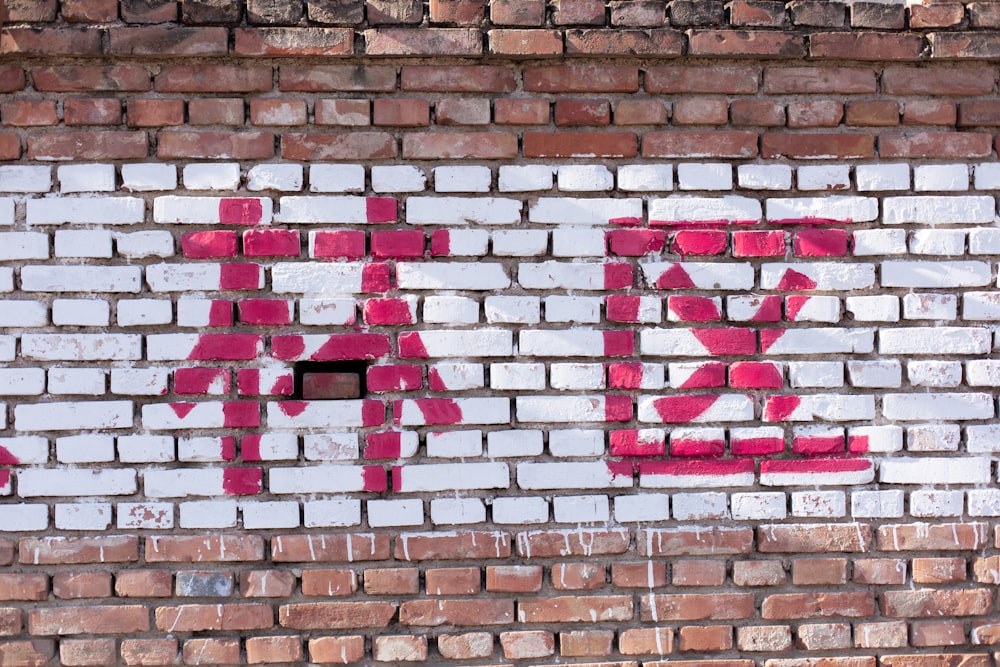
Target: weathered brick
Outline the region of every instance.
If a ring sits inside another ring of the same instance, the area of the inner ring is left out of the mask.
[[[121,121],[122,115],[121,102],[117,99],[105,98],[97,99],[67,99],[64,103],[63,115],[65,124],[69,126],[92,125],[118,125]]]
[[[100,634],[126,634],[140,632],[147,632],[150,628],[148,608],[137,605],[117,605],[99,606],[89,605],[84,607],[69,607],[32,609],[28,613],[28,628],[30,633],[37,636],[52,635]]]
[[[400,56],[404,55],[415,56],[480,56],[483,48],[479,30],[470,28],[429,28],[418,30],[413,30],[402,28],[379,28],[366,30],[364,34],[367,55]]]
[[[126,665],[133,666],[156,666],[176,664],[179,647],[177,639],[124,639],[121,644],[121,656]]]
[[[274,153],[274,135],[266,132],[246,132],[242,133],[214,132],[163,131],[158,134],[157,156],[163,159],[194,158],[209,159],[227,158],[241,160],[259,160],[271,158]]]
[[[525,132],[523,136],[524,158],[554,158],[590,156],[631,158],[636,156],[638,151],[637,138],[633,132]]]
[[[264,92],[272,89],[272,67],[264,66],[192,65],[173,65],[162,69],[155,77],[154,88],[159,92],[197,93],[202,92],[220,93],[225,92],[239,93]]]
[[[244,3],[232,3],[225,0],[182,0],[181,7],[182,19],[184,23],[196,24],[215,23],[235,23],[241,20]]]
[[[224,28],[196,28],[171,26],[173,27],[114,27],[109,29],[109,53],[117,56],[142,55],[146,56],[153,55],[201,56],[214,55],[225,55],[228,50],[228,34]]]
[[[791,58],[799,58],[804,56],[806,51],[803,38],[797,35],[769,31],[723,30],[691,30],[688,35],[689,42],[688,51],[691,55],[708,56],[769,56]]]
[[[310,28],[272,28],[238,29],[235,33],[235,54],[247,56],[350,56],[354,51],[354,30],[347,28]]]
[[[518,149],[516,134],[496,132],[414,132],[404,135],[402,145],[402,157],[409,159],[510,159],[516,157]]]
[[[178,3],[170,0],[122,0],[120,7],[121,19],[127,23],[164,23],[176,21],[178,15]]]

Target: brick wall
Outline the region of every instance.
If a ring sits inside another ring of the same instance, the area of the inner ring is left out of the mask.
[[[5,0],[0,56],[0,667],[249,664],[583,665],[597,667],[995,667],[999,657],[1000,520],[997,325],[1000,320],[997,144],[1000,2],[867,3],[685,0],[366,0]]]

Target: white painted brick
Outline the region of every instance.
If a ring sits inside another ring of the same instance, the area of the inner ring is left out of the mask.
[[[954,361],[927,360],[929,361],[907,361],[907,378],[911,385],[918,387],[956,387],[960,385],[962,380],[962,362]]]
[[[42,193],[49,192],[52,188],[52,167],[44,166],[12,165],[0,166],[0,192],[17,193]]]
[[[221,462],[226,460],[227,438],[212,436],[195,436],[191,437],[179,437],[177,444],[177,460],[182,461],[209,462]]]
[[[142,337],[138,335],[112,334],[24,334],[21,339],[21,353],[24,358],[56,361],[61,360],[89,361],[98,360],[136,360],[142,358]]]
[[[787,503],[786,494],[779,492],[752,492],[750,493],[733,493],[731,497],[731,511],[733,520],[746,521],[773,520],[787,518]]]
[[[964,320],[985,321],[995,321],[1000,320],[1000,295],[996,292],[966,292],[963,294],[962,311],[962,316]]]
[[[1000,386],[1000,361],[991,359],[987,360],[970,360],[966,362],[966,368],[967,382],[969,386]]]
[[[901,518],[904,513],[904,493],[899,490],[886,490],[884,491],[852,491],[851,496],[851,513],[853,518]]]
[[[85,463],[108,462],[113,461],[115,456],[115,441],[113,436],[101,434],[84,434],[79,435],[56,438],[56,460],[62,463]]]
[[[21,268],[21,288],[25,291],[54,292],[88,292],[92,293],[107,292],[116,293],[120,292],[137,293],[141,290],[141,268],[137,266],[40,266],[32,265]]]
[[[371,173],[372,177],[372,191],[380,193],[391,192],[422,192],[427,185],[427,177],[420,168],[406,165],[377,165],[372,167]]]
[[[605,230],[600,228],[557,228],[552,231],[552,256],[557,257],[604,257],[607,253],[607,243],[605,239]]]
[[[518,525],[525,524],[537,524],[549,522],[549,510],[548,503],[544,498],[536,497],[515,497],[513,498],[497,498],[493,500],[491,507],[491,514],[494,523]]]
[[[934,458],[885,459],[879,466],[879,482],[886,484],[916,484],[925,485],[929,483],[942,485],[949,484],[989,484],[991,480],[990,471],[990,460],[986,458]]]
[[[787,415],[782,414],[774,417],[769,414],[768,405],[765,409],[764,421],[816,421],[831,422],[865,420],[873,420],[875,416],[875,403],[874,396],[864,395],[811,394],[799,396],[799,404]]]
[[[653,165],[623,165],[618,167],[617,173],[619,190],[629,192],[649,192],[670,191],[673,187],[673,179],[672,166],[668,164],[657,164]]]
[[[553,187],[555,167],[543,165],[525,165],[521,166],[503,166],[499,167],[498,187],[500,192],[522,192],[548,190]]]
[[[656,262],[640,264],[647,285],[654,286],[658,284],[662,276],[668,272],[672,275],[681,270],[689,277],[695,289],[712,290],[748,290],[754,287],[754,267],[747,263],[686,262]]]
[[[617,522],[634,522],[665,521],[669,519],[669,495],[659,493],[644,493],[640,495],[632,495],[618,496],[614,498],[614,517]]]
[[[57,175],[60,185],[60,192],[65,193],[96,192],[112,192],[116,189],[115,180],[115,169],[113,164],[80,164],[78,165],[65,165],[57,167]]]
[[[524,430],[493,431],[487,434],[487,457],[494,458],[529,457],[541,455],[544,447],[542,431],[538,430],[522,429]]]
[[[427,330],[416,333],[406,332],[413,336],[419,338],[428,357],[485,357],[489,356],[508,357],[513,353],[513,332],[495,329],[476,329],[474,330]]]
[[[112,505],[108,503],[61,503],[55,505],[55,528],[62,530],[106,530],[110,527],[112,519]]]
[[[48,506],[39,504],[17,503],[0,505],[0,532],[19,532],[45,530],[48,526]]]
[[[167,191],[177,189],[177,173],[175,165],[154,163],[138,164],[129,163],[121,166],[123,189],[135,192]]]
[[[752,190],[791,190],[792,170],[789,165],[739,165],[738,170],[738,182],[740,188]]]
[[[962,515],[964,506],[964,492],[960,491],[928,490],[915,490],[910,493],[909,499],[910,515],[916,517],[954,517]]]
[[[174,525],[174,507],[172,503],[159,503],[145,502],[143,503],[118,503],[116,509],[118,529],[172,529]]]
[[[751,321],[758,313],[765,297],[756,295],[749,296],[727,296],[725,302],[727,319],[734,321]]]
[[[554,322],[599,323],[601,319],[600,313],[603,299],[599,297],[549,296],[544,299],[545,309],[545,322]]]
[[[490,193],[492,178],[492,173],[490,168],[486,166],[469,165],[467,166],[447,166],[437,167],[433,169],[435,192],[462,193]]]
[[[860,353],[871,353],[874,347],[874,330],[858,328],[854,329],[820,328],[802,329],[787,329],[777,340],[770,342],[764,353],[771,355],[785,354]]]
[[[122,299],[117,302],[117,322],[119,326],[145,326],[171,323],[173,319],[173,309],[171,301],[166,299]]]
[[[965,248],[965,230],[942,229],[944,230],[933,229],[931,230],[917,230],[912,233],[909,244],[909,249],[912,254],[941,256],[958,255],[964,254]]]
[[[309,297],[298,299],[300,323],[307,325],[353,325],[356,321],[356,305],[354,299],[340,298],[313,298]]]
[[[365,169],[363,165],[357,164],[311,164],[309,168],[309,192],[365,192]],[[421,172],[413,167],[372,167],[373,178],[376,169],[398,169],[401,176],[405,176],[400,184],[404,187],[411,187],[416,183],[416,189],[408,192],[419,192],[424,189],[424,184],[426,180]],[[388,180],[379,181],[379,185],[391,187]],[[420,177],[412,181],[408,180],[418,173]],[[385,192],[387,191],[374,188],[375,192]]]
[[[292,293],[328,295],[362,292],[364,264],[355,262],[345,263],[327,263],[312,262],[308,263],[277,263],[271,268],[272,291],[279,293]],[[149,280],[149,272],[153,267],[148,267],[147,272],[147,280]]]
[[[260,435],[256,442],[256,456],[262,461],[284,461],[297,459],[299,450],[297,435],[289,433],[268,433]],[[244,438],[241,442],[241,448],[244,460],[251,458],[247,453],[248,445],[248,438]]]
[[[492,323],[503,323],[534,324],[540,322],[540,298],[533,296],[490,296],[485,299],[485,311],[487,322]]]
[[[0,437],[0,446],[18,461],[18,465],[43,464],[47,463],[49,458],[49,442],[45,437],[37,436]]]
[[[841,309],[840,298],[835,296],[811,296],[798,305],[798,310],[791,316],[792,311],[787,304],[792,300],[786,298],[786,315],[790,321],[805,322],[838,323],[841,318]]]
[[[13,361],[15,358],[15,353],[17,340],[15,336],[7,335],[0,335],[0,361]]]
[[[686,195],[676,195],[649,201],[649,220],[664,223],[711,221],[722,220],[736,222],[756,221],[760,220],[762,213],[760,202],[754,199],[740,196],[729,195],[718,197],[702,197]]]
[[[108,326],[110,322],[110,305],[107,301],[96,299],[55,299],[52,304],[52,316],[53,324],[61,326],[67,325],[74,326]]]
[[[117,445],[119,460],[123,463],[163,463],[175,461],[175,447],[173,437],[165,435],[132,435],[128,436],[118,436]]]
[[[548,232],[541,230],[498,230],[491,232],[493,255],[500,256],[531,257],[547,254],[548,242]]]
[[[503,266],[499,263],[455,262],[429,263],[397,262],[396,267],[396,276],[399,289],[434,290],[498,290],[510,287],[511,281]]]
[[[850,167],[846,165],[818,165],[814,166],[800,166],[797,170],[797,190],[806,191],[820,190],[824,191],[849,189],[850,185]]]
[[[950,421],[988,419],[995,416],[994,401],[990,394],[972,393],[942,393],[938,394],[887,394],[883,396],[883,416],[889,420],[912,421],[931,419],[938,419]]]
[[[240,182],[240,165],[236,163],[195,163],[184,166],[182,172],[184,187],[188,190],[237,190]]]
[[[162,395],[167,393],[169,370],[164,368],[111,368],[111,393],[121,395]]]
[[[559,190],[572,192],[605,191],[613,189],[614,185],[614,177],[610,170],[604,165],[565,165],[557,167],[557,186]]]
[[[224,501],[192,501],[179,503],[180,527],[192,529],[231,528],[236,526],[237,522],[238,505],[237,501],[222,500]]]
[[[766,200],[766,218],[770,221],[816,218],[846,222],[865,222],[877,220],[879,213],[878,199],[871,197],[863,197],[844,195],[832,195],[824,197],[804,198],[770,198]]]
[[[858,230],[853,232],[853,247],[855,256],[887,255],[903,254],[907,252],[905,229],[877,229],[875,230]]]
[[[680,521],[722,519],[728,518],[728,499],[726,493],[718,492],[699,492],[695,493],[677,493],[672,496],[673,518]]]
[[[15,426],[16,430],[29,432],[128,428],[133,425],[133,404],[128,401],[91,401],[87,402],[63,402],[39,404],[22,404],[14,407]]]
[[[473,298],[454,296],[429,296],[424,299],[423,310],[423,322],[428,323],[465,324],[476,324],[479,320],[479,302]]]
[[[989,329],[969,327],[933,327],[880,329],[879,334],[879,354],[934,354],[938,355],[955,354],[986,354],[992,349],[992,337]]]
[[[207,327],[211,321],[212,317],[212,310],[214,301],[210,299],[191,298],[183,296],[177,300],[177,326],[186,327]]]
[[[740,394],[721,394],[710,406],[695,416],[690,416],[684,420],[690,423],[731,422],[751,421],[753,419],[754,405],[751,397]],[[664,419],[657,408],[657,400],[662,397],[653,396],[644,396],[639,398],[637,408],[638,421],[653,424],[663,423]]]
[[[583,390],[602,389],[606,388],[604,364],[598,363],[552,363],[550,369],[550,381],[552,389],[567,390]]]
[[[112,236],[110,230],[57,230],[55,234],[55,257],[64,257],[112,258]]]
[[[6,232],[0,234],[0,261],[35,259],[49,259],[49,234],[38,232]]]
[[[1000,229],[984,228],[968,229],[968,238],[969,254],[975,255],[984,254],[1000,254]]]
[[[903,446],[903,428],[893,425],[883,425],[881,426],[870,426],[852,427],[848,429],[848,441],[853,452],[856,445],[865,445],[861,449],[866,452],[891,452],[900,451]]]
[[[129,233],[116,233],[114,236],[117,254],[130,258],[157,257],[169,257],[175,254],[173,234],[166,231],[140,231]]]
[[[607,272],[606,265],[598,262],[580,263],[552,261],[535,263],[521,263],[518,268],[518,281],[521,286],[526,289],[551,290],[556,289],[579,290],[595,290],[602,291],[606,289]]]
[[[439,525],[462,525],[486,522],[486,508],[484,502],[480,499],[476,498],[458,499],[436,498],[431,500],[430,515],[432,523]]]
[[[612,220],[621,219],[641,220],[643,216],[642,198],[578,198],[540,197],[529,205],[528,220],[533,223],[603,225]]]
[[[788,367],[789,384],[793,388],[827,388],[844,386],[844,366],[842,362],[819,362],[807,361],[805,362],[789,362]]]
[[[359,438],[357,433],[326,433],[322,434],[304,434],[303,439],[303,453],[306,460],[315,461],[351,461],[359,457]]]
[[[483,451],[483,431],[475,430],[468,431],[452,431],[432,432],[426,433],[426,453],[428,457],[443,458],[468,458],[481,456]]]
[[[12,226],[15,222],[15,201],[11,198],[0,198],[0,226]]]
[[[949,165],[919,165],[914,167],[914,191],[965,191],[969,189],[969,167],[964,164],[951,164]]]
[[[732,165],[725,163],[679,163],[677,169],[678,189],[683,190],[731,190],[733,186]]]
[[[342,498],[344,499],[314,500],[304,502],[304,526],[308,528],[317,527],[341,527],[359,525],[361,521],[361,501],[357,499]]]
[[[996,218],[996,200],[991,196],[927,196],[888,197],[883,200],[883,224],[904,224],[908,223],[929,224],[963,224],[992,223]]]
[[[144,222],[145,206],[143,199],[129,197],[62,197],[46,199],[29,199],[26,203],[27,225],[57,225],[66,223],[85,224],[119,225],[140,223]]]
[[[970,516],[979,517],[991,517],[1000,516],[1000,490],[996,489],[971,489],[967,491],[968,503],[968,512]]]
[[[393,469],[393,490],[398,493],[421,492],[437,492],[453,490],[506,489],[510,484],[510,469],[506,463],[485,462],[487,463],[454,463],[405,465]]]
[[[366,504],[366,513],[369,526],[373,528],[400,526],[418,526],[424,524],[423,502],[418,499],[404,499],[402,500],[368,500]]]
[[[252,192],[265,191],[296,192],[302,190],[304,178],[302,165],[290,164],[259,164],[250,168],[247,174],[247,190]]]
[[[903,315],[906,319],[952,320],[957,318],[958,301],[956,295],[946,294],[910,293],[903,296]]]
[[[792,516],[797,517],[822,518],[834,518],[846,516],[846,494],[842,491],[825,491],[792,492],[791,497]]]
[[[239,503],[244,528],[249,530],[273,528],[294,528],[300,526],[300,516],[299,503],[295,501],[276,501],[262,502],[257,501]]]
[[[847,297],[845,301],[846,309],[856,322],[898,322],[900,318],[900,306],[898,297],[890,295],[877,295],[873,296]]]
[[[571,457],[602,456],[605,452],[605,432],[597,429],[555,429],[548,432],[548,448],[551,455],[557,457]]]
[[[858,191],[898,191],[910,189],[910,177],[909,166],[904,163],[884,164],[856,165],[855,170],[855,177]]]
[[[571,330],[522,330],[519,334],[519,355],[526,356],[588,357],[599,351],[603,352],[605,343],[605,332],[591,329],[573,329]]]
[[[420,197],[410,196],[406,202],[406,222],[412,225],[464,225],[471,224],[494,225],[513,225],[521,222],[522,201],[514,199],[490,197]]]
[[[992,163],[983,163],[974,166],[974,187],[978,190],[983,190],[1000,189],[1000,165]]]
[[[561,496],[553,498],[553,518],[556,523],[584,523],[607,522],[610,518],[610,504],[607,496],[597,495],[587,495],[583,496]]]
[[[484,366],[480,364],[458,363],[435,363],[428,368],[431,376],[431,389],[441,390],[433,385],[438,381],[449,391],[460,391],[481,388],[485,386],[484,373]]]
[[[918,424],[906,427],[906,443],[908,451],[930,452],[947,451],[958,451],[961,438],[961,428],[955,424]]]
[[[902,383],[902,367],[900,361],[895,359],[885,360],[863,361],[847,360],[847,370],[851,386],[873,388],[900,387]]]
[[[447,231],[448,239],[447,256],[480,257],[486,255],[490,236],[489,231],[478,229],[449,229]],[[432,254],[438,254],[432,243]]]
[[[861,263],[814,262],[804,263],[768,263],[761,266],[760,284],[762,289],[769,290],[779,289],[782,280],[789,270],[804,275],[816,283],[815,290],[827,290],[846,291],[871,287],[875,284],[875,268],[873,264]]]
[[[36,327],[45,326],[48,321],[48,310],[44,302],[25,300],[1,300],[0,305],[0,326],[7,327]]]
[[[18,492],[21,498],[51,496],[100,496],[131,495],[137,491],[136,471],[128,469],[103,469],[68,468],[64,469],[27,469],[17,470]]]
[[[105,393],[106,383],[105,369],[96,368],[53,368],[48,371],[48,392],[57,395],[100,395]]]

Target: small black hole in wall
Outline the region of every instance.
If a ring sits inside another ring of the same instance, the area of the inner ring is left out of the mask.
[[[363,360],[347,360],[343,361],[299,361],[294,366],[294,388],[293,399],[308,400],[344,400],[360,398],[366,396],[366,371],[369,364]]]

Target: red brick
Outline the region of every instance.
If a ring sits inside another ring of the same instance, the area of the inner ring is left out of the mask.
[[[4,4],[6,13],[3,21],[13,23],[20,22],[50,22],[55,20],[57,13],[58,5],[57,0],[6,0]]]
[[[226,98],[217,98],[215,99],[193,99],[188,102],[188,120],[191,125],[242,125],[245,120],[245,114],[244,103],[242,99]]]
[[[54,640],[30,640],[0,641],[0,663],[14,667],[41,667],[52,664],[56,648]]]
[[[976,557],[973,561],[973,578],[977,583],[1000,584],[1000,556],[990,556],[988,557]]]
[[[269,604],[194,604],[155,608],[156,629],[168,632],[195,632],[211,630],[254,630],[267,629],[273,626],[273,610]]]
[[[478,595],[481,589],[481,570],[477,567],[467,567],[465,568],[432,568],[425,571],[426,591],[428,595]]]
[[[0,36],[0,53],[45,56],[99,56],[101,52],[101,29],[43,28],[38,30],[31,28],[6,28]]]
[[[844,585],[847,580],[847,560],[843,558],[819,558],[801,559],[797,558],[792,560],[792,585],[808,586],[825,585]]]
[[[283,92],[387,92],[396,90],[396,68],[384,66],[342,65],[316,65],[312,66],[282,65],[279,70],[279,89]]]
[[[1000,102],[993,100],[980,100],[976,101],[962,102],[959,106],[958,124],[963,127],[972,126],[996,126],[1000,125]]]
[[[720,586],[724,584],[726,579],[726,562],[719,560],[679,560],[672,563],[672,585],[677,586]]]
[[[254,92],[266,92],[272,90],[272,68],[268,66],[191,65],[174,65],[163,68],[155,77],[154,88],[159,92],[245,93]]]
[[[480,30],[470,28],[425,28],[418,30],[402,28],[378,28],[365,30],[364,35],[367,56],[374,56],[480,56],[483,50]]]
[[[240,664],[240,643],[238,639],[207,639],[189,639],[185,641],[182,650],[182,658],[185,664],[200,665],[211,664]]]
[[[413,595],[419,592],[419,571],[415,568],[375,568],[364,571],[364,590],[367,595]]]
[[[603,0],[555,0],[553,22],[558,25],[590,24],[599,25],[605,24],[605,8]]]
[[[675,125],[726,125],[729,116],[727,100],[716,98],[686,97],[675,102],[673,109],[673,120]]]
[[[59,647],[61,664],[68,667],[98,667],[115,663],[117,659],[116,644],[114,638],[103,638],[101,639],[92,639],[62,640]]]
[[[733,648],[733,625],[684,625],[677,634],[677,647],[680,651],[704,653],[716,651],[727,651]],[[681,661],[674,664],[683,664]]]
[[[625,93],[638,91],[639,84],[637,67],[625,65],[560,65],[531,68],[524,71],[524,89],[529,92],[557,93],[562,92],[618,92]]]
[[[33,537],[21,538],[18,543],[19,561],[36,565],[102,563],[120,563],[138,561],[138,539],[134,536],[110,536],[90,538],[46,537]]]
[[[858,68],[824,67],[772,67],[765,70],[763,91],[767,94],[793,94],[812,93],[835,94],[872,94],[877,92],[877,84],[874,70]]]
[[[993,591],[985,589],[919,589],[915,590],[886,591],[881,594],[882,613],[886,616],[910,618],[914,617],[969,616],[989,614],[995,601]]]
[[[412,92],[512,92],[516,86],[514,71],[511,67],[497,66],[426,66],[408,65],[401,68],[401,90]]]
[[[313,0],[307,3],[306,10],[309,21],[317,23],[328,24],[348,25],[362,23],[364,19],[364,3],[359,0]]]
[[[733,126],[784,126],[786,121],[785,107],[780,103],[768,100],[734,100],[730,106],[730,118]]]
[[[486,571],[486,590],[492,592],[523,593],[540,591],[542,584],[542,568],[538,566],[487,566]]]
[[[301,28],[270,27],[266,28],[247,28],[235,30],[235,54],[242,56],[292,57],[313,56],[345,56],[354,54],[354,30],[350,28],[331,28],[309,27]]]
[[[759,67],[745,67],[741,66],[725,67],[681,66],[661,66],[646,69],[644,77],[645,90],[650,93],[693,94],[699,93],[706,94],[755,94],[758,89],[761,71]]]
[[[58,124],[59,120],[56,111],[55,100],[38,100],[36,101],[14,101],[3,103],[1,111],[3,124],[15,127],[48,126]]]
[[[153,667],[176,664],[179,647],[177,639],[123,639],[120,650],[122,658],[125,664],[130,666]]]
[[[908,67],[886,67],[882,74],[882,92],[889,95],[950,96],[963,96],[986,95],[994,92],[997,73],[996,68],[975,67],[959,67],[943,69]]]
[[[610,108],[610,103],[606,101],[600,101],[561,99],[555,102],[555,125],[560,126],[600,126],[610,124],[611,113]]]
[[[955,102],[950,100],[932,100],[913,100],[905,102],[903,113],[903,122],[907,125],[926,125],[955,126],[957,119],[957,106]]]
[[[90,125],[117,125],[121,123],[122,115],[121,103],[119,99],[105,98],[90,98],[86,99],[72,98],[64,101],[64,123],[69,126]]]
[[[842,102],[830,100],[810,100],[812,101],[790,102],[787,107],[788,127],[795,129],[813,127],[834,127],[840,124],[844,115],[844,108]]]
[[[651,588],[664,586],[667,580],[666,573],[666,564],[661,561],[644,561],[642,562],[615,562],[611,564],[611,583],[617,588]]]
[[[549,104],[548,100],[526,99],[497,99],[494,104],[495,123],[499,125],[521,125],[548,124],[550,117]]]
[[[360,635],[348,635],[344,636],[311,638],[308,643],[309,655],[312,662],[323,664],[328,663],[336,663],[341,664],[358,662],[364,659],[365,653],[365,637]]]
[[[517,136],[511,133],[497,132],[416,132],[403,135],[402,156],[407,159],[505,159],[517,157]]]
[[[753,531],[748,528],[718,528],[708,533],[699,529],[675,528],[661,531],[640,530],[636,537],[640,556],[707,556],[732,555],[750,553],[753,547]]]
[[[968,11],[970,26],[973,28],[996,28],[1000,27],[1000,7],[991,2],[969,2],[966,6]]]
[[[53,595],[57,598],[66,599],[99,598],[111,597],[112,591],[111,575],[107,573],[61,572],[53,575],[52,583]]]
[[[120,597],[167,597],[171,596],[173,588],[171,573],[163,570],[122,570],[115,575],[115,594]]]
[[[428,646],[427,638],[424,634],[419,636],[409,635],[389,635],[387,636],[377,636],[373,638],[372,651],[373,657],[376,661],[397,664],[410,661],[421,662],[427,660]]]
[[[831,617],[844,617],[859,618],[873,615],[875,611],[874,593],[867,591],[840,593],[796,593],[771,595],[765,598],[761,605],[761,618],[766,619],[805,619]]]
[[[395,126],[408,127],[427,126],[430,122],[430,114],[429,103],[423,99],[376,99],[373,106],[372,123],[376,126]]]
[[[169,23],[177,20],[178,4],[172,0],[122,0],[120,10],[122,20],[127,23]]]
[[[637,139],[635,133],[625,132],[525,132],[523,136],[524,158],[553,158],[586,156],[591,157],[635,157],[637,153]]]
[[[900,61],[920,59],[925,48],[925,43],[922,36],[915,34],[907,34],[868,32],[856,33],[836,32],[812,34],[809,39],[810,55],[815,58],[844,59],[868,61]]]
[[[894,126],[900,124],[900,106],[898,102],[889,100],[860,100],[848,102],[846,106],[845,124],[851,126]]]
[[[789,4],[792,21],[795,25],[815,27],[844,27],[845,21],[845,4],[837,2],[822,2],[811,0],[798,0]]]
[[[624,655],[658,655],[662,656],[673,652],[674,644],[674,637],[672,628],[641,628],[622,630],[619,634],[619,651]]]
[[[0,66],[0,92],[7,93],[20,91],[25,87],[26,81],[25,73],[22,67],[13,65]]]
[[[771,56],[793,58],[805,57],[805,48],[802,36],[779,32],[761,31],[714,30],[691,30],[689,34],[689,55],[761,56]]]
[[[695,0],[676,0],[670,4],[670,24],[677,26],[715,26],[724,24],[726,16],[724,4],[719,0],[709,0],[705,1]]]
[[[906,562],[900,559],[880,558],[878,559],[859,559],[854,562],[853,575],[852,580],[857,583],[873,585],[902,585],[906,580]]]
[[[306,596],[320,596],[339,597],[352,595],[357,589],[357,578],[353,570],[335,569],[307,569],[302,571],[302,594]]]
[[[551,573],[552,586],[557,590],[593,590],[603,588],[606,584],[606,569],[603,564],[595,563],[557,563],[552,566]]]
[[[146,607],[135,605],[114,605],[102,606],[89,605],[85,606],[33,609],[28,611],[28,632],[33,635],[117,634],[127,634],[137,632],[147,632],[150,628],[148,611]]]
[[[397,154],[395,140],[391,134],[382,132],[355,132],[347,134],[339,133],[294,133],[281,135],[281,157],[292,160],[306,161],[341,160],[365,160],[395,158]]]
[[[239,160],[267,159],[274,155],[274,135],[266,132],[245,132],[241,133],[221,132],[164,131],[158,134],[157,156],[162,159],[193,158],[209,159],[214,158],[225,158]]]
[[[963,621],[951,620],[936,620],[932,621],[916,621],[911,624],[911,645],[915,647],[944,646],[952,646],[964,644],[966,640],[964,625]]]
[[[22,630],[22,610],[15,608],[0,607],[0,637],[18,636]]]
[[[366,0],[368,22],[372,24],[395,23],[420,23],[423,17],[422,4],[419,0]]]
[[[494,25],[542,26],[545,18],[546,6],[545,0],[493,0],[490,4],[490,20]]]
[[[61,0],[61,12],[63,20],[70,23],[95,23],[112,22],[118,19],[118,0]]]
[[[546,623],[593,622],[594,617],[599,621],[626,621],[634,618],[633,597],[626,595],[610,595],[606,596],[574,596],[522,598],[518,600],[518,618],[524,623]],[[650,620],[647,616],[642,620]]]
[[[578,631],[562,632],[559,635],[560,657],[599,657],[610,656],[613,651],[615,633],[611,630],[582,630]]]
[[[399,623],[403,625],[428,626],[452,625],[458,627],[465,627],[485,625],[508,625],[514,622],[514,605],[511,599],[490,599],[475,598],[465,599],[411,600],[401,603],[399,610]]]
[[[41,574],[12,574],[0,574],[0,600],[9,601],[41,601],[48,599],[48,587],[49,583],[47,575]]]
[[[587,29],[566,30],[565,41],[566,54],[579,55],[630,55],[666,57],[684,55],[684,38],[682,33],[672,30]]]
[[[286,636],[250,637],[246,638],[246,646],[247,664],[301,663],[304,656],[302,638],[296,635]]]
[[[554,654],[555,637],[551,632],[541,631],[524,631],[501,632],[499,637],[504,656],[508,660],[521,660],[546,657]]]
[[[936,584],[960,582],[966,580],[966,574],[967,564],[965,559],[960,557],[952,558],[943,558],[914,558],[912,562],[912,578],[915,583],[928,584]]]
[[[499,28],[487,31],[489,53],[497,55],[520,56],[543,56],[560,55],[564,52],[563,36],[559,31],[538,29]]]
[[[783,157],[809,159],[841,159],[872,158],[875,154],[874,137],[862,134],[812,134],[790,133],[765,133],[762,138],[761,147],[761,156],[770,159]]]
[[[962,3],[953,3],[942,2],[931,5],[914,5],[910,7],[910,29],[920,29],[958,26],[964,18],[965,11]]]
[[[553,530],[549,531],[541,530],[520,533],[516,534],[517,552],[521,557],[541,558],[563,556],[586,556],[625,553],[628,549],[629,531],[625,529],[589,530],[584,534]]]
[[[317,99],[314,108],[315,124],[320,125],[351,126],[367,126],[371,124],[370,100],[365,99]]]
[[[762,553],[789,553],[862,552],[869,550],[871,543],[871,527],[866,524],[801,524],[799,525],[770,525],[757,528],[758,551]]]
[[[665,4],[656,0],[634,0],[630,2],[611,3],[611,26],[618,27],[624,26],[643,27],[658,27],[663,25],[666,20]]]
[[[182,0],[182,19],[185,24],[216,23],[237,23],[241,20],[244,3],[219,2],[218,0]]]
[[[685,620],[723,620],[747,618],[753,616],[755,608],[753,595],[749,593],[722,593],[718,594],[686,594],[682,595],[668,594],[640,595],[640,616],[642,621],[647,622],[655,619],[659,622]]]
[[[783,585],[787,579],[784,567],[781,561],[775,560],[760,560],[756,561],[733,561],[733,583],[738,586],[776,586]]]
[[[992,135],[987,133],[955,132],[923,132],[910,134],[879,134],[879,156],[885,158],[961,158],[986,157],[992,154]]]
[[[282,535],[271,539],[271,559],[275,562],[345,562],[384,560],[389,557],[389,540],[386,534],[314,534],[310,535]]]
[[[125,56],[133,55],[154,56],[193,56],[226,55],[228,48],[228,31],[221,27],[151,27],[113,27],[108,30],[110,39],[108,52],[112,55]]]
[[[435,105],[435,119],[437,125],[489,125],[491,113],[489,99],[466,99],[441,99]]]
[[[778,28],[782,27],[785,21],[785,3],[774,0],[735,0],[730,6],[730,21],[732,25],[744,27],[773,27]]]
[[[250,101],[250,122],[255,125],[290,126],[296,126],[305,125],[307,121],[307,112],[305,100],[281,98],[283,99],[254,99]]]
[[[273,569],[275,570],[257,570],[241,572],[239,586],[241,595],[246,598],[271,597],[289,597],[294,594],[297,582],[295,575],[289,571]]]
[[[940,654],[933,654],[925,653],[916,655],[884,655],[879,658],[880,667],[992,667],[990,656],[986,654],[962,654],[958,653]]]
[[[134,99],[127,102],[127,117],[128,125],[132,127],[155,127],[180,125],[184,123],[184,101],[177,99],[164,100]]]
[[[485,2],[481,0],[430,0],[429,11],[430,22],[460,25],[468,25],[475,26],[481,23],[485,14]]]
[[[873,28],[893,30],[901,30],[905,27],[906,19],[906,7],[902,5],[888,5],[877,2],[853,2],[849,8],[852,27]]]
[[[756,156],[758,136],[753,132],[718,130],[720,131],[687,131],[649,132],[643,138],[642,157],[706,157],[729,158],[751,158]]]
[[[640,125],[657,125],[666,124],[669,113],[668,104],[658,99],[624,99],[616,102],[614,108],[614,124],[623,126]]]
[[[258,561],[263,559],[264,546],[263,539],[258,536],[169,536],[147,537],[145,543],[145,559],[147,563],[162,562],[233,562]]]

